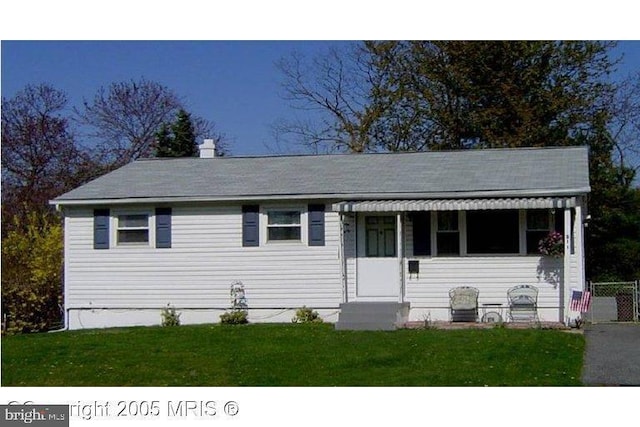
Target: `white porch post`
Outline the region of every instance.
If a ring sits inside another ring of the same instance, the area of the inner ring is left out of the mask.
[[[584,229],[583,220],[584,210],[582,206],[582,198],[577,198],[577,201],[575,211],[575,224],[574,228],[575,238],[575,255],[577,263],[577,281],[580,289],[584,290],[585,286],[585,262],[584,239]]]
[[[346,303],[348,302],[347,275],[347,268],[345,252],[345,226],[344,222],[345,218],[345,214],[341,212],[339,215],[339,232],[340,236],[339,247],[339,258],[341,271],[341,275],[343,298],[343,302]]]
[[[402,303],[404,299],[404,244],[403,213],[399,212],[396,216],[397,226],[397,253],[399,265],[399,285],[398,302]]]
[[[571,281],[571,211],[569,207],[564,207],[564,254],[563,277],[562,285],[560,288],[560,306],[559,321],[565,324],[568,311],[567,303],[568,301],[568,291]]]

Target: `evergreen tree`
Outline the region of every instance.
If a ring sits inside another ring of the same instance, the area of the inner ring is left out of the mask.
[[[190,114],[181,108],[177,114],[176,119],[171,125],[163,124],[160,129],[156,134],[156,142],[155,157],[192,157],[196,155],[196,140],[194,126]]]
[[[172,155],[175,157],[192,157],[196,155],[196,141],[194,127],[190,114],[182,109],[178,113],[175,121],[171,128],[173,135]]]
[[[167,124],[163,124],[159,130],[156,135],[155,157],[173,157],[171,149],[173,144],[173,139],[171,135],[169,127]]]

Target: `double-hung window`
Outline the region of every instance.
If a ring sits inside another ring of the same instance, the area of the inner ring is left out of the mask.
[[[117,245],[149,245],[149,215],[136,213],[137,214],[121,214],[116,216],[116,231]]]
[[[460,256],[460,236],[458,216],[458,211],[441,211],[437,213],[437,233],[436,237],[437,241],[437,254],[440,256]]]
[[[550,231],[550,218],[551,218],[549,210],[545,209],[535,209],[526,211],[526,240],[527,254],[540,254],[539,247],[539,242],[548,235]]]
[[[302,241],[301,211],[296,209],[280,209],[278,210],[271,210],[267,211],[267,241]]]

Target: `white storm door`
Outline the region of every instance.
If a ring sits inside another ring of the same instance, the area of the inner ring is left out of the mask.
[[[357,294],[358,299],[387,300],[397,300],[399,293],[400,267],[398,259],[397,236],[397,220],[395,215],[363,215],[358,218]]]

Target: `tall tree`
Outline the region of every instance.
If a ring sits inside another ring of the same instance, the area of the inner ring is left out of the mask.
[[[158,157],[192,157],[196,155],[196,139],[194,127],[190,114],[181,108],[178,113],[175,121],[171,126],[163,125],[157,135],[157,140],[155,154]]]
[[[582,132],[578,137],[579,142],[590,147],[589,166],[591,191],[588,197],[588,207],[591,218],[586,229],[586,268],[587,278],[596,281],[636,280],[640,275],[640,189],[631,187],[634,175],[634,170],[615,161],[613,154],[617,143],[611,135],[610,123],[601,120],[588,132]]]
[[[75,109],[79,123],[92,129],[89,136],[97,140],[97,146],[103,162],[114,169],[138,158],[150,155],[156,135],[162,124],[168,122],[181,107],[180,99],[171,89],[159,83],[144,79],[114,83],[107,87],[101,87],[91,102],[84,100],[82,109]]]
[[[631,75],[619,84],[613,104],[613,117],[609,126],[611,138],[614,145],[614,156],[622,167],[627,167],[634,171],[637,177],[640,170],[640,71]]]
[[[377,73],[381,75],[381,84],[374,89],[373,102],[385,110],[373,136],[377,144],[387,149],[413,150],[422,148],[425,140],[429,149],[444,149],[562,145],[574,145],[576,134],[591,127],[598,116],[606,113],[614,87],[605,80],[613,65],[608,56],[610,44],[601,42],[571,42],[493,41],[481,42],[443,41],[439,42],[366,42],[365,47],[370,54]]]
[[[176,93],[162,84],[142,78],[142,79],[114,83],[107,87],[101,87],[91,102],[84,100],[82,109],[75,110],[79,123],[91,130],[88,136],[97,142],[97,149],[102,163],[106,165],[107,170],[114,169],[134,160],[154,154],[154,148],[157,136],[164,124],[169,123],[184,108],[183,103]],[[213,123],[199,117],[191,117],[195,137],[210,137],[219,141],[221,153],[227,148],[223,135],[218,134]]]
[[[2,98],[2,292],[2,312],[7,316],[9,332],[20,332],[44,330],[60,325],[61,313],[62,232],[60,219],[49,206],[48,201],[91,178],[95,170],[95,165],[87,152],[76,143],[67,115],[67,98],[65,94],[49,85],[28,85],[11,98]]]
[[[67,98],[65,94],[49,85],[43,84],[27,86],[10,99],[2,97],[2,190],[3,234],[13,224],[12,217],[18,215],[23,219],[29,211],[41,212],[49,209],[48,201],[82,183],[92,176],[94,165],[88,154],[76,143],[66,114]]]
[[[638,86],[629,83],[615,98],[615,87],[608,77],[617,62],[608,56],[613,43],[588,41],[519,41],[515,42],[417,41],[363,42],[348,54],[332,53],[310,62],[303,68],[295,58],[282,64],[287,97],[296,107],[318,112],[319,120],[304,127],[297,134],[303,142],[317,141],[332,149],[355,152],[370,151],[409,151],[476,148],[588,145],[590,149],[591,192],[589,204],[593,219],[587,231],[587,269],[590,278],[630,278],[640,270],[638,252],[639,226],[637,190],[630,188],[635,172],[627,167],[637,145],[638,101]],[[318,137],[303,130],[314,127],[323,131]],[[618,153],[616,164],[614,151]]]
[[[605,79],[613,65],[607,54],[611,44],[602,42],[519,42],[417,41],[409,42],[366,42],[346,52],[333,51],[311,61],[303,62],[295,55],[279,64],[284,76],[285,96],[295,107],[316,112],[319,119],[314,123],[287,129],[305,141],[317,141],[335,148],[354,152],[386,150],[395,151],[499,147],[566,145],[574,143],[577,134],[591,126],[596,116],[605,114],[614,89]],[[322,132],[313,133],[306,130],[315,128]]]
[[[293,107],[304,114],[302,118],[278,122],[274,126],[274,132],[277,140],[289,145],[299,145],[316,153],[337,151],[364,152],[370,150],[370,133],[371,127],[379,115],[379,110],[372,110],[369,91],[375,83],[369,79],[377,78],[368,62],[368,58],[360,47],[354,45],[349,48],[341,49],[331,48],[323,55],[311,59],[296,52],[287,58],[281,59],[277,65],[284,77],[282,85],[284,99],[291,102]]]

